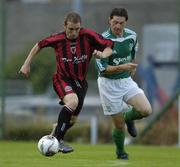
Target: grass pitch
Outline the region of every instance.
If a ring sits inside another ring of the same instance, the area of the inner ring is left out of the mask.
[[[94,145],[76,144],[72,144],[75,150],[74,152],[69,154],[65,154],[59,153],[52,157],[47,157],[43,156],[38,152],[37,147],[37,143],[33,142],[16,142],[0,141],[0,167],[180,167],[180,148],[174,147],[142,146],[138,146],[134,145],[126,146],[129,156],[130,160],[126,161],[127,160],[117,160],[115,156],[114,149],[114,145]]]

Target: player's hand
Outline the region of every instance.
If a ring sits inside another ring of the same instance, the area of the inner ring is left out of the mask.
[[[126,66],[126,70],[130,72],[132,77],[134,74],[135,76],[137,65],[138,67],[138,64],[132,63],[123,64]]]
[[[93,56],[94,56],[99,59],[103,58],[103,53],[101,51],[95,50],[94,49]]]
[[[24,75],[27,76],[28,76],[28,75],[30,72],[30,65],[26,64],[23,64],[20,70],[19,69],[19,73]]]
[[[124,64],[126,70],[131,72],[136,71],[136,69],[138,65],[139,64],[131,63],[126,63],[128,64]]]

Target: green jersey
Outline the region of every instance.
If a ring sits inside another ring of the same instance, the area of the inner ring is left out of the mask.
[[[116,66],[121,64],[125,64],[131,62],[135,58],[135,54],[138,48],[137,36],[135,32],[129,29],[125,28],[123,31],[123,35],[122,37],[118,37],[114,35],[110,29],[102,33],[103,37],[111,40],[114,41],[113,53],[110,57],[102,59],[97,59],[96,61],[99,72],[99,75],[107,78],[114,79],[126,78],[130,76],[130,72],[126,71],[125,72],[121,72],[114,74],[105,74],[104,71],[105,71],[107,66],[110,65]]]

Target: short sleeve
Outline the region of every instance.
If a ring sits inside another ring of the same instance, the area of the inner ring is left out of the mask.
[[[44,39],[43,39],[40,41],[38,43],[39,48],[50,47],[55,47],[58,42],[62,41],[65,37],[64,33],[63,32],[61,33],[54,34]]]
[[[39,48],[52,47],[54,42],[54,38],[51,36],[49,37],[48,37],[44,39],[43,39],[40,41],[38,43]]]

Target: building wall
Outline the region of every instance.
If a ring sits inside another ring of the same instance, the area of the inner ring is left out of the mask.
[[[30,49],[31,46],[37,41],[47,36],[52,33],[56,32],[63,29],[63,21],[64,15],[68,12],[72,10],[73,6],[72,1],[62,1],[60,4],[58,1],[54,3],[24,3],[16,1],[9,1],[7,5],[7,44],[7,51],[8,57],[26,48]],[[100,33],[105,30],[108,26],[107,22],[109,14],[112,8],[117,7],[123,7],[127,8],[129,12],[129,16],[128,27],[134,30],[138,33],[139,37],[140,45],[140,54],[142,49],[141,50],[142,29],[144,25],[152,23],[174,23],[178,22],[178,13],[177,15],[178,7],[176,0],[158,0],[160,1],[148,0],[121,0],[105,1],[101,0],[97,1],[90,0],[92,1],[82,1],[81,9],[81,13],[83,20],[83,26],[94,29]]]

